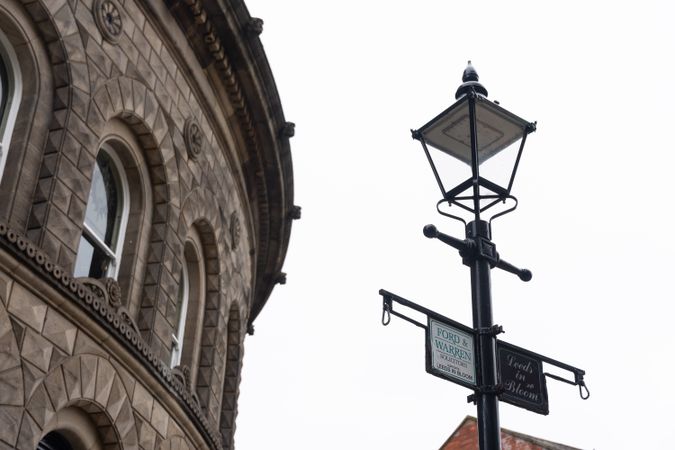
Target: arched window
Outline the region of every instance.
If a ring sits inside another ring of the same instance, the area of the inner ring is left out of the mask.
[[[92,403],[86,405],[90,412],[85,412],[82,408],[85,404],[81,403],[79,407],[73,405],[57,410],[45,424],[43,431],[44,434],[37,446],[37,450],[104,450],[101,439],[103,430],[110,430],[112,424],[108,416],[97,406]],[[112,450],[119,449],[119,446],[113,445],[109,440],[105,448]],[[107,435],[115,435],[108,431]]]
[[[202,245],[198,230],[193,225],[188,231],[186,239],[182,261],[182,268],[176,300],[176,318],[172,339],[171,366],[182,365],[188,368],[192,374],[197,375],[201,338],[202,322],[204,317],[205,299],[205,264]]]
[[[183,350],[185,333],[185,326],[187,315],[187,309],[189,301],[190,284],[190,280],[185,259],[182,259],[182,267],[177,295],[176,309],[177,317],[172,336],[172,342],[171,361],[170,368],[181,364],[181,358]]]
[[[66,438],[56,431],[52,431],[43,437],[38,444],[37,450],[73,450],[73,449],[70,443]]]
[[[75,265],[74,276],[79,277],[83,276],[94,278],[110,277],[117,278],[123,248],[125,231],[129,213],[129,189],[123,166],[112,147],[104,143],[99,151],[92,176],[91,185],[85,215],[82,233]]]
[[[18,61],[15,53],[11,44],[5,35],[0,30],[0,178],[2,174],[7,160],[7,153],[19,106],[21,95],[21,79]]]

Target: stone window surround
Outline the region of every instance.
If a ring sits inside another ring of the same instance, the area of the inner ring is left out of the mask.
[[[22,90],[22,80],[19,63],[13,47],[6,35],[0,29],[0,55],[6,70],[8,93],[2,93],[3,97],[6,97],[5,111],[2,117],[0,117],[0,179],[4,171],[10,141],[18,113]]]
[[[223,381],[223,396],[219,422],[219,428],[224,442],[223,443],[225,448],[234,448],[235,421],[238,411],[239,381],[240,383],[243,346],[242,322],[240,312],[236,303],[233,303],[230,308],[228,316],[227,327],[227,339],[226,366],[225,377]]]
[[[205,306],[205,297],[206,287],[203,246],[196,226],[192,225],[188,230],[184,246],[183,258],[184,270],[187,276],[188,284],[187,306],[185,310],[185,321],[192,325],[186,328],[182,340],[183,353],[180,359],[180,365],[187,367],[191,375],[190,380],[191,388],[196,389],[196,376],[199,364]]]
[[[0,186],[0,215],[16,229],[24,230],[29,217],[30,204],[33,200],[45,138],[52,115],[55,96],[52,68],[47,48],[34,24],[33,20],[21,3],[12,1],[0,1],[0,27],[11,44],[17,57],[22,87],[21,100],[8,147],[4,147],[7,167],[24,167],[22,171],[10,170],[2,174]]]
[[[68,440],[71,445],[73,450],[103,450],[97,429],[87,413],[74,406],[69,406],[56,412],[45,426],[42,434],[42,438],[50,432],[55,431],[59,433]]]
[[[128,218],[125,228],[125,233],[120,255],[119,271],[116,276],[122,290],[122,302],[129,310],[132,317],[136,317],[141,299],[147,252],[147,246],[139,245],[147,241],[150,234],[152,208],[150,207],[152,196],[149,173],[144,160],[143,154],[136,137],[125,122],[118,119],[111,119],[106,125],[101,137],[102,145],[113,149],[115,155],[118,159],[129,190],[135,194],[128,196]]]

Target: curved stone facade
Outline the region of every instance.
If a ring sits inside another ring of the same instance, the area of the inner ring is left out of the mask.
[[[36,449],[48,433],[57,433],[75,448],[232,449],[244,339],[275,285],[286,281],[282,269],[293,219],[299,218],[299,208],[293,205],[293,178],[289,143],[294,124],[285,121],[272,75],[258,37],[263,21],[250,17],[242,0],[2,0],[0,14],[0,140],[7,126],[12,139],[0,142],[6,165],[0,176],[0,448]],[[104,162],[99,158],[102,146],[116,164],[114,181],[106,181],[103,207],[94,194]],[[93,214],[102,214],[120,243],[97,242],[89,221]],[[83,260],[93,267],[99,265],[104,276],[78,275]],[[191,322],[187,334],[181,331],[186,318]],[[83,256],[89,244],[94,256]]]

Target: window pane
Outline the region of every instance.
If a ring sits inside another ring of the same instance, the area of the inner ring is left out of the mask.
[[[176,309],[177,313],[177,319],[174,328],[174,333],[177,337],[182,335],[181,331],[182,323],[184,321],[183,314],[183,304],[186,300],[185,289],[185,282],[184,271],[181,271],[181,273],[178,290]]]
[[[171,367],[179,365],[181,361],[181,357],[183,349],[185,334],[187,307],[189,292],[189,280],[187,277],[187,265],[184,259],[183,261],[183,268],[181,272],[176,299],[176,322],[174,326],[174,332],[172,336],[173,345],[171,359]]]
[[[128,202],[128,192],[122,164],[115,154],[115,150],[104,144],[99,151],[93,170],[90,190],[85,214],[82,240],[86,240],[89,244],[82,244],[83,254],[77,257],[77,275],[98,278],[108,276],[116,278],[122,251],[123,235],[128,213],[125,209]]]
[[[2,161],[8,142],[3,142],[4,129],[8,118],[7,115],[7,107],[9,100],[9,78],[5,62],[0,51],[0,161]],[[0,163],[0,176],[3,170],[3,165]]]
[[[74,277],[84,277],[89,276],[89,268],[90,268],[94,250],[93,246],[82,236],[80,240],[74,272]]]
[[[96,235],[100,239],[107,245],[112,248],[115,244],[117,231],[117,216],[121,211],[120,198],[117,179],[114,166],[110,159],[104,151],[99,151],[92,178],[92,182],[88,200],[85,218],[85,222]]]
[[[4,122],[4,118],[6,107],[8,101],[9,87],[9,80],[4,59],[0,53],[0,132],[2,129],[2,125]]]
[[[103,251],[90,241],[83,235],[80,240],[79,248],[75,265],[74,276],[77,277],[83,277],[100,278],[104,276],[108,266],[110,264],[110,260]]]
[[[17,118],[18,108],[21,101],[21,77],[20,68],[12,44],[4,33],[0,29],[0,177],[2,176],[7,162],[7,152],[12,134],[14,124]],[[4,1],[0,0],[0,4],[4,5]]]
[[[38,443],[37,450],[72,450],[72,447],[70,443],[64,436],[57,432],[53,431],[42,438],[42,440]]]

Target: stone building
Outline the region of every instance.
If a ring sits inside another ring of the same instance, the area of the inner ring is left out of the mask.
[[[294,125],[285,121],[273,77],[259,39],[263,21],[251,17],[242,0],[0,0],[0,449],[232,449],[244,339],[276,284],[286,281],[282,269],[293,219],[299,218],[299,208],[293,206],[293,179],[289,141]]]

